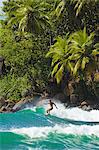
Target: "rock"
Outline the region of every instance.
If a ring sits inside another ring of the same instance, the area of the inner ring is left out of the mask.
[[[21,100],[15,104],[13,108],[12,109],[13,112],[17,111],[21,109],[22,109],[23,105],[27,103],[27,100],[25,99],[23,99]]]
[[[97,110],[98,109],[99,111],[99,103],[96,103],[92,105],[92,108]]]
[[[87,106],[85,105],[84,104],[81,108],[84,110],[87,110]]]
[[[68,103],[64,103],[65,108],[71,107],[69,106],[71,105],[67,102]]]
[[[1,112],[9,112],[13,109],[12,108],[15,104],[16,103],[8,99],[7,100],[1,99],[0,102],[2,102],[2,104],[0,108],[1,108],[0,111]],[[1,101],[2,100],[4,101]]]
[[[80,108],[81,108],[86,111],[88,111],[92,110],[91,106],[85,101],[81,102],[81,103],[79,107]]]
[[[29,105],[27,104],[32,103],[33,99],[34,98],[28,97],[21,99],[20,101],[16,103],[12,109],[13,112],[15,112],[22,109],[26,107],[26,105]]]
[[[48,98],[48,94],[45,90],[42,95],[41,93],[41,99],[43,99]]]
[[[0,109],[5,103],[5,99],[2,97],[0,97]]]
[[[64,93],[68,96],[70,96],[70,95],[75,93],[75,82],[73,81],[69,81],[65,88],[65,89]]]
[[[5,107],[6,106],[2,106],[1,110],[0,108],[0,113],[7,111]]]
[[[84,105],[88,106],[89,105],[86,101],[82,101],[84,102],[81,102],[80,106],[83,107]]]
[[[70,96],[70,100],[71,104],[76,104],[76,106],[79,102],[78,95],[74,94],[71,94]]]
[[[66,102],[66,98],[64,94],[63,93],[59,93],[57,94],[52,98],[55,99],[60,100],[62,102]]]
[[[84,111],[89,111],[93,109],[89,106],[91,105],[88,106],[84,105],[81,107]]]

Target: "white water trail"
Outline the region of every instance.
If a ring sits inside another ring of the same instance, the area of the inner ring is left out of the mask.
[[[56,106],[57,104],[58,109],[57,110],[54,106],[54,109],[50,112],[52,116],[53,115],[56,116],[60,118],[69,119],[80,121],[84,121],[95,122],[99,122],[99,110],[97,110],[85,111],[77,107],[69,108],[67,108],[63,105],[65,104],[55,102]],[[48,101],[48,98],[47,101],[45,99],[45,103],[44,103],[40,106],[44,107],[44,108],[46,111],[49,107],[49,105],[47,105]],[[36,111],[36,107],[32,108],[29,108],[33,111]]]
[[[79,121],[86,121],[95,122],[99,122],[99,110],[97,110],[85,111],[81,109],[76,107],[72,108],[64,108],[66,107],[62,104],[57,103],[59,104],[57,104],[58,110],[55,108],[52,110],[51,114],[57,116],[58,117],[71,119]]]

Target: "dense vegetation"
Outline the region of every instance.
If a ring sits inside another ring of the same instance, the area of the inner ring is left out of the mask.
[[[42,92],[47,89],[49,93],[57,87],[56,80],[58,84],[58,90],[65,76],[69,73],[69,79],[75,80],[79,78],[79,80],[85,83],[88,77],[92,77],[92,74],[96,72],[99,69],[98,66],[99,46],[98,41],[98,0],[78,0],[80,1],[74,0],[9,0],[3,2],[2,10],[6,16],[4,20],[1,20],[0,25],[0,54],[5,60],[5,68],[0,78],[0,96],[4,96],[5,98],[15,100],[20,99],[25,96],[33,94],[35,92]],[[98,95],[96,91],[97,84],[94,79],[92,83],[92,86],[94,90],[94,94]],[[51,83],[53,79],[54,84],[55,88],[52,88]]]

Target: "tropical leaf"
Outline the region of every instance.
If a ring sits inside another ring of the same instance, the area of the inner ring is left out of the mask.
[[[92,55],[94,56],[99,55],[99,49],[96,49],[92,51]]]
[[[55,13],[57,17],[58,19],[61,14],[63,10],[65,5],[65,1],[62,0],[58,5],[55,10]]]
[[[70,62],[68,62],[68,65],[71,71],[72,73],[74,69],[74,68],[72,63]]]
[[[51,74],[52,77],[57,71],[59,66],[59,65],[59,63],[55,65]]]
[[[75,4],[76,14],[77,17],[81,11],[81,10],[84,5],[89,4],[94,2],[95,3],[99,1],[97,0],[71,0],[71,2]]]
[[[89,58],[87,57],[83,57],[81,67],[83,71],[85,68],[86,63],[90,62],[89,61]]]
[[[55,76],[57,83],[59,84],[62,78],[63,74],[63,68],[64,70],[63,64],[57,72]]]
[[[82,73],[81,75],[80,73],[82,69],[82,72],[87,70],[89,69],[85,69],[85,67],[89,67],[91,62],[94,61],[93,56],[93,55],[97,54],[98,51],[95,49],[93,50],[92,46],[94,35],[94,33],[92,33],[88,36],[87,32],[85,27],[84,29],[71,34],[72,35],[69,35],[65,38],[57,37],[56,40],[57,40],[55,44],[51,46],[50,50],[49,51],[46,56],[52,58],[52,61],[51,66],[53,67],[55,64],[55,67],[53,71],[52,70],[52,75],[56,74],[55,75],[55,77],[57,81],[58,84],[62,78],[58,75],[61,75],[62,71],[58,69],[60,65],[57,65],[58,63],[62,65],[63,65],[63,67],[67,69],[73,76],[80,75],[81,77]],[[96,46],[97,48],[97,45]]]
[[[96,43],[94,46],[95,50],[99,52],[99,43]]]
[[[73,72],[74,77],[75,76],[80,66],[81,60],[80,59],[76,62]]]

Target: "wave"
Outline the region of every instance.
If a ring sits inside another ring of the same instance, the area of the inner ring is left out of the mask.
[[[58,116],[56,117],[62,118],[75,120],[82,121],[97,122],[99,122],[99,110],[92,110],[89,112],[90,111],[85,111],[77,107],[71,108],[66,108],[63,104],[59,103],[56,103],[56,104],[58,108],[59,109],[54,108],[51,112],[51,115]],[[45,104],[42,106],[40,107],[44,107],[46,113],[46,110],[50,107],[46,104]],[[37,111],[37,107],[32,107],[34,108],[29,108],[27,109],[31,109],[31,110],[36,112]]]
[[[78,108],[76,108],[66,109],[63,104],[57,103],[56,103],[58,110],[55,109],[55,108],[51,111],[51,115],[45,116],[46,110],[48,107],[46,104],[42,106],[30,108],[27,108],[23,110],[14,113],[0,114],[0,119],[1,117],[0,124],[0,129],[1,127],[0,134],[0,139],[2,139],[1,145],[1,149],[10,150],[14,150],[18,149],[23,150],[31,150],[35,149],[39,150],[52,149],[57,150],[74,149],[86,149],[90,147],[94,149],[98,149],[99,147],[98,140],[99,142],[99,111],[97,110],[93,110],[89,112],[86,112]]]
[[[77,125],[73,125],[71,124],[67,126],[63,125],[62,126],[57,124],[58,125],[56,125],[53,127],[36,127],[24,128],[16,129],[12,129],[9,131],[14,133],[26,135],[32,138],[46,137],[49,133],[66,134],[82,135],[94,135],[98,137],[99,137],[99,125],[90,126],[84,125],[79,126]]]
[[[96,149],[98,150],[99,146],[99,137],[98,137],[94,135],[88,136],[90,135],[77,135],[71,134],[59,133],[55,131],[52,133],[53,132],[49,132],[47,136],[39,137],[39,138],[36,136],[27,136],[26,131],[25,134],[21,134],[12,132],[4,132],[0,133],[0,138],[1,136],[2,140],[1,146],[0,144],[2,150],[35,150],[64,150],[68,149],[69,150],[74,149],[78,150],[86,149],[84,150],[90,149],[90,148],[95,150]]]

